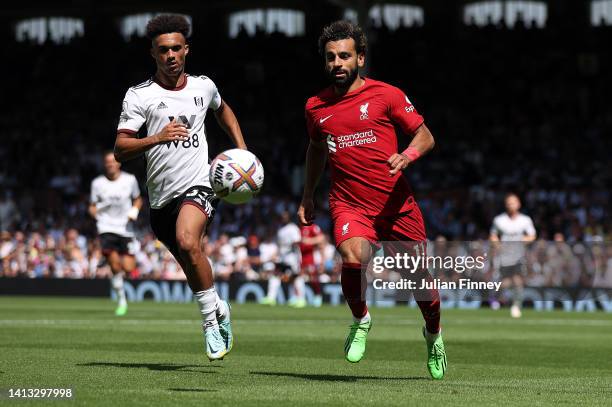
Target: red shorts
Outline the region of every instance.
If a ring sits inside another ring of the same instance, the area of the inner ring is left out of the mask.
[[[302,252],[301,262],[301,266],[302,268],[315,265],[314,254],[315,253],[311,252],[306,253]]]
[[[382,241],[426,241],[426,236],[424,224],[421,212],[416,202],[411,210],[391,216],[372,216],[363,214],[352,208],[335,206],[331,214],[334,225],[334,230],[333,230],[336,248],[344,241],[353,237],[361,237],[366,239],[372,243],[376,243]]]

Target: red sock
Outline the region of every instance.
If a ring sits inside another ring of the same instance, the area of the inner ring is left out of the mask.
[[[311,270],[309,274],[310,278],[310,284],[315,295],[321,295],[322,291],[320,282],[318,270],[315,268]]]
[[[362,273],[361,264],[357,263],[344,263],[342,266],[341,282],[343,294],[349,307],[354,317],[361,319],[367,314],[368,310],[365,299],[365,295],[367,286],[367,281],[365,273]]]
[[[429,333],[435,334],[440,331],[440,297],[437,289],[415,289],[413,292],[414,297],[420,309],[425,321],[426,328]],[[399,241],[388,245],[385,248],[391,256],[408,253],[412,256],[417,255],[425,255],[426,244],[415,245],[416,242],[403,242]],[[430,282],[434,281],[431,275],[426,269],[419,269],[411,273],[404,273],[400,272],[403,278],[409,279],[415,282],[417,287],[421,286],[423,280]]]
[[[414,294],[417,303],[425,320],[426,328],[429,333],[435,334],[440,331],[440,300],[439,291],[436,289],[425,289],[421,290],[416,290]],[[422,279],[429,281],[433,281],[433,277],[426,271],[420,274]]]

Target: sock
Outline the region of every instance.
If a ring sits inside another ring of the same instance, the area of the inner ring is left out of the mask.
[[[111,279],[111,285],[117,296],[118,300],[118,306],[126,306],[127,302],[124,287],[123,272],[120,272],[113,275]]]
[[[417,304],[420,309],[426,324],[426,332],[435,335],[440,332],[440,297],[437,289],[424,289],[422,290],[415,290],[414,294]],[[424,279],[428,281],[434,280],[426,270],[418,274],[420,279]]]
[[[355,320],[362,320],[367,314],[369,318],[368,310],[365,299],[365,295],[367,284],[365,273],[362,273],[361,264],[357,263],[344,263],[342,266],[341,280],[342,292],[351,311]]]
[[[427,341],[427,342],[431,343],[435,341],[441,334],[441,329],[437,332],[439,333],[430,333],[426,328],[425,330],[425,337]]]
[[[369,311],[366,311],[366,313],[363,317],[359,318],[357,318],[353,316],[353,321],[360,324],[362,323],[369,322],[371,319]]]
[[[268,292],[267,297],[271,299],[276,300],[281,282],[280,278],[276,276],[272,276],[269,278],[268,287]]]
[[[225,302],[221,300],[217,293],[215,291],[217,307],[216,312],[216,316],[217,320],[224,320],[227,315],[229,314],[229,310],[228,307]]]
[[[317,270],[316,269],[312,271],[311,271],[309,277],[310,275],[310,283],[313,291],[315,295],[321,295],[322,291],[321,286],[321,284],[319,280],[319,275]]]
[[[210,288],[202,291],[194,293],[202,316],[203,325],[205,329],[217,326],[216,312],[217,308],[217,295],[214,286]]]
[[[513,287],[512,292],[513,305],[519,307],[519,309],[522,305],[523,299],[524,298],[523,287],[522,287],[517,286]]]
[[[440,331],[440,297],[437,289],[414,289],[412,293],[425,321],[426,330],[426,334],[434,335],[438,335]],[[397,244],[388,246],[385,248],[390,251],[389,255],[401,254],[420,255],[417,251],[419,246],[422,248],[420,250],[426,249],[421,244],[415,245],[416,242],[397,242]],[[407,278],[415,282],[417,287],[421,287],[423,280],[429,283],[433,283],[433,278],[427,269],[419,267],[411,273],[404,273],[400,272],[403,278]]]
[[[297,299],[301,300],[305,299],[305,281],[303,277],[299,276],[295,278],[294,285],[295,295]]]

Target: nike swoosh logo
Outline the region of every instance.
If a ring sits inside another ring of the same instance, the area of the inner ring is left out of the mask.
[[[320,119],[320,123],[322,123],[326,121],[328,119],[334,115],[332,114],[324,118],[322,118]]]

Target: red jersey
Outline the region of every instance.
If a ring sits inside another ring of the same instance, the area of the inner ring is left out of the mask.
[[[302,262],[302,266],[310,266],[315,264],[314,257],[314,250],[317,245],[303,243],[305,238],[309,238],[314,237],[321,235],[321,230],[318,225],[314,224],[307,226],[301,226],[301,233],[302,239],[300,245],[301,254]]]
[[[412,135],[424,121],[423,117],[417,113],[409,99],[400,89],[385,83],[364,77],[365,84],[359,88],[340,96],[335,95],[332,87],[327,88],[307,101],[305,110],[308,133],[311,140],[327,142],[331,172],[330,209],[345,207],[358,210],[365,215],[378,216],[387,216],[409,211],[415,203],[412,191],[407,180],[400,171],[392,177],[389,173],[390,167],[386,161],[391,155],[398,152],[397,136],[393,126],[398,126],[406,133]]]

